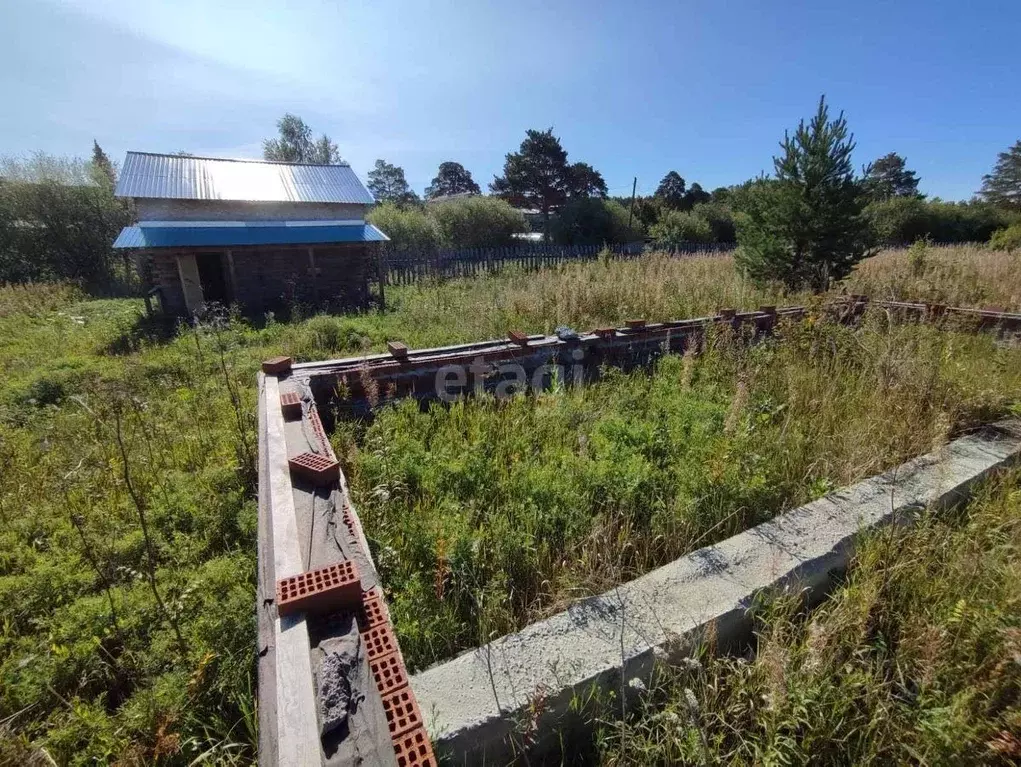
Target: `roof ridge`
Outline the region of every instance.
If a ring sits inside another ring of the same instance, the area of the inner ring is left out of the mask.
[[[343,161],[336,163],[323,163],[293,162],[244,158],[214,157],[188,154],[184,155],[175,153],[153,152],[134,150],[128,150],[127,154],[186,159],[205,160],[272,165],[327,167],[351,167],[349,162]]]

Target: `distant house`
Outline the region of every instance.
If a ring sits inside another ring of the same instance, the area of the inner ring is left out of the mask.
[[[364,218],[374,199],[348,165],[312,165],[128,152],[116,188],[116,196],[134,199],[138,223],[122,230],[113,247],[133,249],[141,272],[152,287],[158,288],[165,312],[189,316],[211,302],[238,304],[248,313],[261,312],[296,302],[315,305],[330,304],[339,308],[362,308],[371,304],[370,284],[379,278],[379,244],[389,239]]]

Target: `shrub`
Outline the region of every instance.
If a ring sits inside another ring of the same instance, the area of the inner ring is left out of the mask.
[[[426,213],[433,220],[441,246],[450,248],[497,247],[513,244],[515,234],[527,231],[527,224],[522,213],[503,200],[495,197],[474,196],[430,204],[426,208]]]
[[[1005,227],[1011,222],[1010,214],[983,202],[972,202],[960,203],[902,197],[894,197],[889,199],[870,203],[865,211],[877,240],[885,244],[907,244],[923,238],[942,243],[961,242],[986,242],[998,228]]]
[[[651,228],[650,233],[657,245],[667,248],[672,248],[688,243],[705,243],[713,241],[713,231],[708,221],[697,213],[672,210],[666,210],[658,222]]]
[[[989,242],[990,246],[995,250],[1000,250],[1012,253],[1016,250],[1021,248],[1021,221],[1008,227],[994,232]]]
[[[736,227],[734,213],[729,206],[718,202],[696,204],[692,212],[697,216],[707,221],[712,232],[713,241],[723,243],[736,243]]]
[[[629,214],[627,209],[615,201],[596,198],[578,198],[570,201],[561,208],[556,218],[551,221],[552,238],[557,244],[572,245],[583,245],[632,242],[642,238],[641,225],[637,217],[632,216],[631,227],[628,226]]]
[[[391,246],[398,249],[433,249],[439,244],[439,236],[435,222],[421,208],[414,206],[400,207],[393,203],[384,203],[372,209],[366,218],[390,238]]]

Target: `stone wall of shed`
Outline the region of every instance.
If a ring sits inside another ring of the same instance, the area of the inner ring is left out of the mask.
[[[160,250],[142,253],[139,258],[139,268],[143,276],[143,280],[150,286],[160,287],[162,295],[162,304],[164,312],[171,315],[182,316],[188,314],[176,259],[176,252]]]
[[[245,313],[256,314],[284,309],[299,304],[340,312],[368,308],[371,299],[368,282],[377,280],[376,267],[378,245],[349,244],[306,246],[272,246],[252,248],[232,248],[233,272],[230,278],[233,301],[239,304]],[[169,314],[183,316],[188,314],[176,259],[178,254],[212,252],[216,248],[157,250],[144,253],[140,256],[140,267],[148,284],[162,288],[164,310]],[[227,250],[222,249],[224,264],[227,265]],[[310,259],[310,246],[314,255]]]
[[[354,204],[293,202],[251,202],[204,200],[186,200],[139,198],[135,200],[138,221],[160,221],[307,220],[363,220],[369,206]]]

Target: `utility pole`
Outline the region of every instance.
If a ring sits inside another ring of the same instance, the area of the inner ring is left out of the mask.
[[[630,230],[632,222],[637,182],[637,177],[634,177],[633,183],[633,187],[631,201],[629,210],[629,214],[628,229]]]

